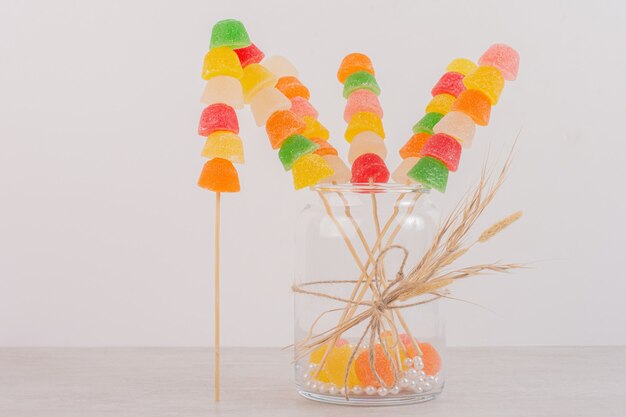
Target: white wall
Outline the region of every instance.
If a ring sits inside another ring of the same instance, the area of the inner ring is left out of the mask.
[[[453,175],[447,195],[435,199],[444,210],[450,209],[477,176],[487,151],[503,156],[521,129],[514,169],[507,184],[489,212],[485,224],[520,208],[527,215],[481,254],[474,255],[468,262],[486,258],[536,262],[533,269],[502,277],[485,277],[458,284],[454,295],[484,305],[488,310],[457,302],[447,304],[449,342],[454,345],[568,345],[625,343],[626,281],[623,256],[626,205],[623,193],[625,139],[623,126],[626,89],[626,9],[623,2],[515,2],[511,1],[433,2],[365,0],[303,3],[295,1],[80,2],[64,1],[3,2],[0,11],[0,231],[0,345],[206,345],[212,343],[212,239],[213,195],[194,186],[203,162],[199,154],[203,142],[196,133],[203,82],[198,76],[213,22],[230,16],[244,20],[253,39],[268,54],[286,54],[300,69],[302,80],[312,88],[312,99],[334,136],[333,142],[345,156],[340,88],[334,74],[343,55],[356,49],[372,56],[382,88],[391,165],[400,161],[396,153],[428,101],[430,88],[453,57],[477,57],[492,42],[508,42],[522,53],[519,81],[508,84],[488,128],[479,129],[474,148],[465,153],[460,171]],[[223,343],[227,345],[285,345],[291,342],[293,232],[296,214],[307,198],[306,191],[294,192],[266,138],[247,113],[240,117],[248,162],[240,171],[244,192],[223,198]]]

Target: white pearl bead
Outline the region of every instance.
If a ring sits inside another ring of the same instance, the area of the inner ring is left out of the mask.
[[[413,360],[409,358],[406,358],[403,363],[405,367],[409,368],[413,366]]]
[[[419,378],[426,378],[427,375],[426,374],[424,371],[418,371],[417,376]]]
[[[334,384],[330,384],[330,386],[328,388],[328,393],[331,395],[335,395],[337,392],[337,388]]]
[[[328,391],[329,387],[329,385],[327,384],[319,384],[318,386],[318,390],[320,393],[324,393]]]
[[[405,388],[409,386],[409,382],[410,382],[408,378],[404,377],[402,377],[399,382],[400,387]]]
[[[409,383],[409,388],[414,389],[417,387],[418,387],[418,383],[414,380],[410,380]]]
[[[414,366],[417,370],[422,370],[424,366],[423,360],[421,357],[417,356],[413,358],[413,362]]]
[[[435,382],[435,377],[431,376],[427,376],[426,379],[426,381],[432,384]]]
[[[362,389],[361,387],[357,385],[352,388],[352,393],[355,393],[353,394],[358,395],[362,393]]]
[[[367,386],[365,389],[365,393],[368,395],[374,395],[376,392],[376,388],[375,388],[372,386]]]
[[[398,386],[394,386],[390,391],[391,394],[393,395],[397,395],[400,391],[400,387]]]
[[[316,382],[311,382],[310,387],[311,390],[313,391],[317,391],[318,389],[319,384]]]
[[[309,380],[304,383],[305,388],[309,389],[311,386],[312,382]]]
[[[307,372],[306,371],[303,375],[303,379],[307,380],[311,378],[311,374]]]
[[[295,364],[295,370],[298,371],[301,369],[301,365],[299,364]]]
[[[417,383],[421,385],[421,384],[425,384],[426,382],[425,378],[419,378],[415,381],[417,381]]]
[[[410,379],[414,379],[418,377],[418,372],[416,369],[412,368],[411,368],[407,370],[407,375]]]
[[[427,383],[422,384],[421,387],[422,387],[424,391],[429,391],[433,388],[431,384],[427,382]]]
[[[312,370],[316,369],[317,365],[318,364],[313,363],[309,363],[308,368],[310,369],[308,370]]]
[[[417,393],[421,393],[423,392],[423,388],[418,386],[417,385],[414,389],[415,392]]]
[[[338,395],[344,396],[346,392],[345,388],[343,387],[341,388],[340,388],[338,392],[340,394]]]
[[[388,389],[385,387],[379,387],[377,391],[379,396],[386,396],[388,393]]]

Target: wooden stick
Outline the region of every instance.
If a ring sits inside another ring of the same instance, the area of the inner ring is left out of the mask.
[[[220,255],[220,218],[221,192],[216,192],[215,209],[215,241],[214,246],[215,250],[214,257],[214,309],[215,328],[214,353],[215,370],[214,377],[215,378],[214,385],[215,402],[220,402],[220,283],[219,277],[220,267],[219,263]]]

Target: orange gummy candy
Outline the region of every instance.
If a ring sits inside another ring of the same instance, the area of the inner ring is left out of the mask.
[[[281,110],[271,114],[266,123],[266,131],[271,145],[273,149],[279,149],[285,139],[294,134],[298,134],[303,132],[307,126],[296,114],[289,110]]]
[[[379,378],[383,381],[386,386],[391,386],[394,384],[395,380],[393,365],[390,360],[385,354],[381,344],[376,344],[374,348],[374,366]],[[366,349],[359,354],[355,362],[355,368],[357,376],[363,386],[367,386],[380,387],[381,385],[371,368],[370,363],[370,350]],[[393,352],[388,350],[390,357],[393,357]]]
[[[308,139],[312,141],[320,146],[312,153],[322,156],[327,155],[338,155],[338,151],[326,140],[318,138],[313,137]]]
[[[434,376],[440,371],[441,367],[441,359],[436,349],[429,343],[419,343],[418,345],[422,353],[422,358],[424,365],[423,371],[428,375]]]
[[[278,81],[275,86],[278,90],[282,92],[287,98],[291,99],[297,97],[301,97],[307,100],[310,98],[310,93],[307,87],[302,84],[299,79],[293,76],[285,76],[278,79]]]
[[[490,99],[480,91],[472,89],[467,89],[459,95],[450,108],[451,111],[460,111],[470,117],[477,124],[483,126],[488,125],[490,117],[491,105]]]
[[[360,71],[364,71],[368,72],[373,75],[376,75],[370,58],[366,55],[359,53],[351,53],[344,57],[340,65],[337,75],[338,80],[343,84],[347,78],[347,77],[356,72]]]
[[[198,186],[216,192],[240,192],[240,185],[237,172],[232,162],[221,158],[215,158],[206,162],[204,166],[198,181]]]
[[[411,157],[421,157],[421,150],[431,136],[430,134],[425,132],[421,132],[413,135],[400,150],[399,153],[402,159],[405,159]]]

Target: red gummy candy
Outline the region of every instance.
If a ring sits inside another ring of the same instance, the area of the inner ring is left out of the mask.
[[[456,97],[466,89],[466,88],[463,82],[464,75],[456,72],[448,72],[443,75],[432,89],[431,93],[433,97],[437,95],[444,94],[448,94]]]
[[[234,51],[239,58],[242,67],[245,67],[250,64],[255,63],[260,63],[263,59],[265,55],[261,50],[256,47],[252,42],[249,46],[243,48],[235,49]]]
[[[206,137],[216,131],[229,131],[238,134],[239,130],[238,120],[234,109],[226,104],[220,103],[216,103],[206,107],[203,111],[200,119],[198,131],[199,135]]]
[[[385,164],[384,160],[378,155],[373,153],[365,153],[355,159],[352,165],[352,174],[351,183],[369,183],[370,181],[376,183],[384,183],[388,182],[390,174],[388,169]]]
[[[422,156],[430,156],[444,163],[449,171],[457,171],[462,149],[460,142],[450,136],[443,133],[438,133],[433,135],[424,146],[421,151]]]

